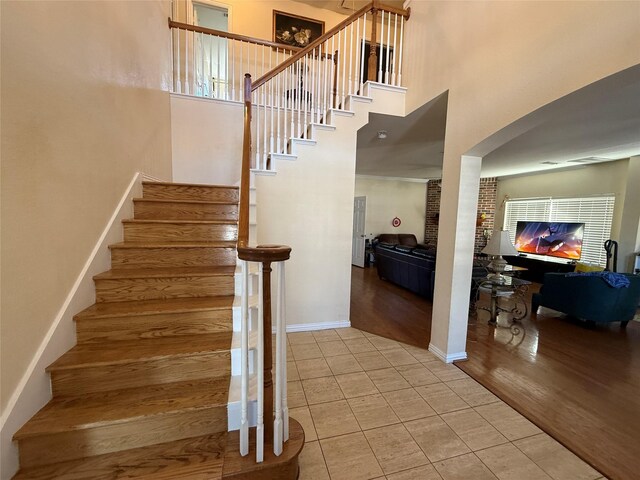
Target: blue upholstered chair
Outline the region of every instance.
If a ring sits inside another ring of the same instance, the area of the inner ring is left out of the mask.
[[[623,329],[633,319],[640,302],[640,276],[624,274],[630,281],[629,287],[615,288],[609,285],[602,277],[585,275],[575,275],[560,273],[546,273],[544,277],[544,283],[539,292],[532,295],[532,313],[536,313],[539,306],[543,306],[583,320],[598,323],[622,322]]]

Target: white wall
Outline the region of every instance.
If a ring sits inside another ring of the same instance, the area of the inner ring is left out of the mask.
[[[378,179],[369,177],[356,176],[355,183],[355,196],[366,196],[365,233],[376,236],[382,233],[407,233],[414,234],[419,242],[423,242],[425,218],[426,183],[388,179],[382,177]],[[391,225],[392,219],[397,216],[403,221],[400,226],[395,228]]]
[[[141,171],[162,179],[171,179],[170,111],[168,88],[170,76],[169,41],[166,20],[170,13],[169,2],[110,1],[106,2],[0,2],[1,16],[2,120],[1,129],[2,299],[1,350],[2,478],[9,478],[18,463],[7,426],[18,427],[7,421],[11,413],[47,400],[48,386],[44,370],[34,371],[43,387],[39,391],[40,396],[11,410],[21,386],[30,378],[29,370],[45,337],[53,325],[95,245],[136,172]],[[85,292],[79,303],[87,305],[93,302],[93,292]],[[68,319],[66,341],[73,340],[73,324]]]
[[[181,95],[171,94],[171,134],[173,178],[174,182],[234,185],[240,181],[243,128],[243,105],[239,103],[232,103]]]

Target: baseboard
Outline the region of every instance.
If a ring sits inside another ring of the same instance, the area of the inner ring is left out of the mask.
[[[467,360],[467,352],[461,352],[450,354],[446,354],[441,350],[437,347],[430,343],[428,350],[441,360],[446,363],[451,363],[455,361],[462,360]]]
[[[310,331],[329,329],[343,328],[347,328],[351,326],[350,321],[346,321],[324,322],[313,323],[297,324],[288,324],[286,327],[286,332],[288,333]]]
[[[0,478],[7,479],[14,475],[19,466],[17,449],[12,440],[14,433],[30,418],[51,399],[51,388],[49,375],[45,372],[45,368],[76,344],[76,340],[73,316],[95,302],[95,290],[93,276],[110,268],[110,253],[107,245],[123,241],[123,233],[122,220],[133,216],[133,198],[141,196],[143,174],[136,173],[125,191],[63,303],[22,378],[9,400],[0,420],[0,434],[1,462]]]

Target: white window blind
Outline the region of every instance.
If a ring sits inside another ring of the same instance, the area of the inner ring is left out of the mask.
[[[615,194],[607,194],[599,196],[568,198],[520,199],[511,199],[506,202],[503,229],[508,230],[512,242],[515,242],[517,221],[566,222],[576,222],[585,224],[581,261],[597,264],[602,266],[606,265],[606,254],[603,245],[610,236],[615,200]]]

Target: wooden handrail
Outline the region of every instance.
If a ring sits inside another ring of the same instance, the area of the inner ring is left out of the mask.
[[[301,50],[303,48],[278,43],[247,36],[222,31],[174,21],[169,18],[169,28],[174,28],[191,31],[198,33],[208,34],[233,40],[243,41],[249,43],[290,51],[292,54]]]
[[[374,9],[386,11],[392,13],[396,13],[404,16],[407,20],[410,15],[410,9],[406,10],[399,9],[385,5],[374,0],[351,15],[311,43],[306,47],[293,55],[257,80],[252,85],[252,91],[254,91],[272,78],[284,71],[290,66],[302,58],[336,34],[341,30],[353,22],[366,13]]]
[[[240,192],[239,214],[238,235],[238,247],[247,247],[249,239],[249,219],[250,173],[251,135],[251,112],[252,108],[251,95],[251,75],[247,73],[244,79],[244,127]]]

